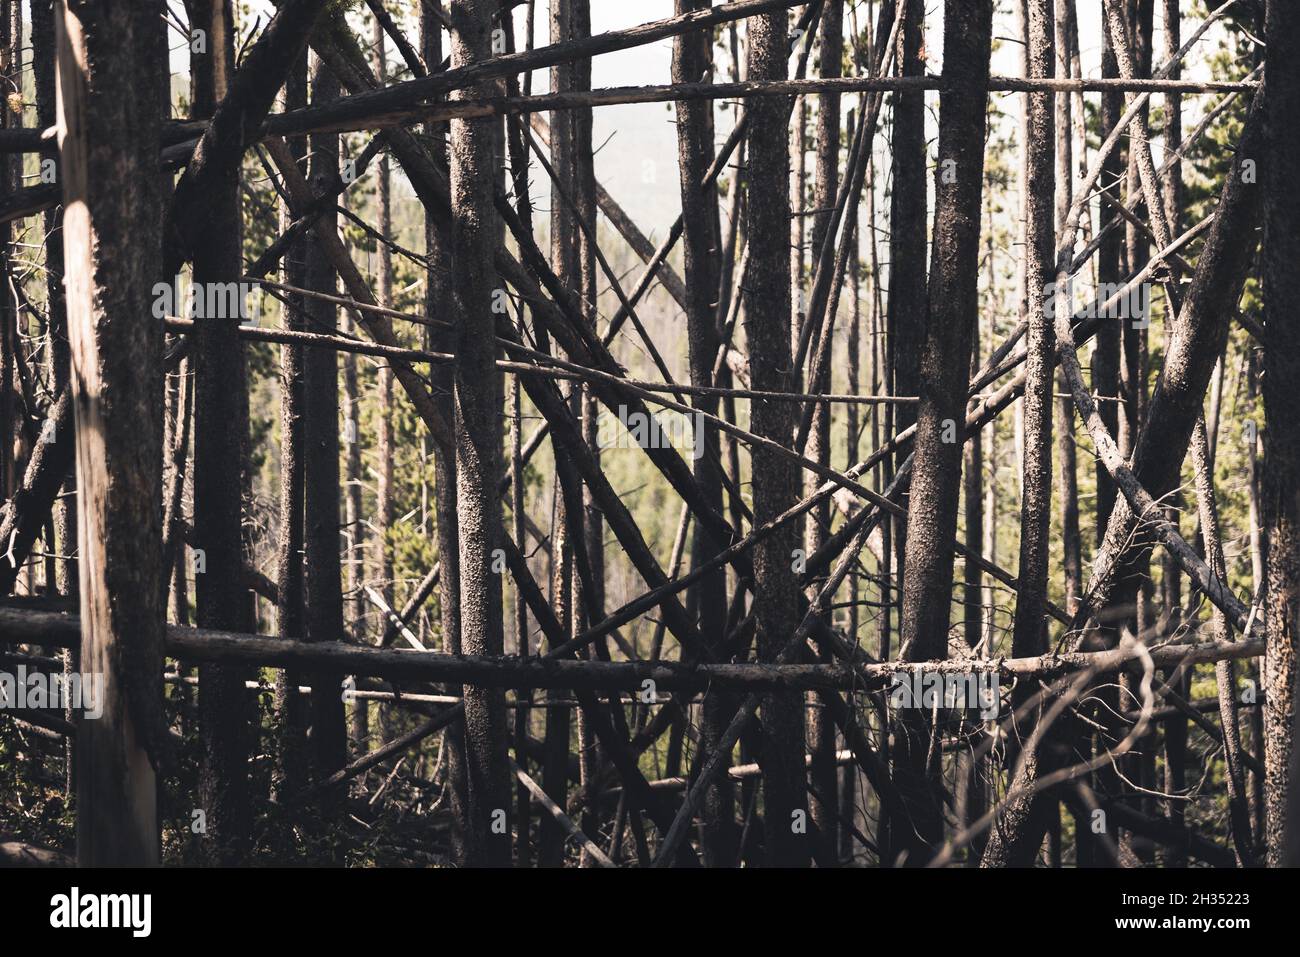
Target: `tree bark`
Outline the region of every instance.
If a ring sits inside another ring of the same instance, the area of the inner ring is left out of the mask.
[[[550,267],[568,290],[581,289],[581,251],[574,208],[570,205],[577,178],[576,118],[571,111],[556,111],[550,115],[551,162],[555,173],[551,191],[550,232]],[[574,634],[579,594],[575,585],[574,548],[581,543],[585,547],[581,511],[574,513],[560,485],[574,480],[561,454],[555,454],[555,493],[552,526],[553,568],[551,582],[552,600],[559,622],[569,635]],[[567,764],[572,734],[572,714],[568,706],[548,705],[570,697],[566,691],[546,692],[545,728],[546,759],[543,769],[543,784],[553,801],[567,807],[568,779],[559,769]],[[539,865],[555,868],[563,864],[565,837],[554,819],[542,818],[539,830]],[[557,0],[549,6],[549,36],[552,44],[575,40],[575,0]],[[575,83],[575,63],[568,62],[555,65],[550,72],[551,87],[557,91],[572,91]],[[565,388],[568,409],[575,417],[580,415],[580,399],[575,396],[576,385]],[[549,337],[544,329],[538,343],[549,344]],[[534,314],[534,327],[542,327]]]
[[[304,633],[304,412],[305,408],[303,347],[287,343],[281,350],[281,432],[280,465],[281,486],[279,539],[277,543],[278,631],[281,638],[301,637]],[[294,794],[306,787],[307,700],[297,693],[301,675],[285,672],[278,677],[275,712],[278,718],[280,751],[274,793]],[[285,109],[305,107],[308,95],[307,53],[301,53],[285,82]],[[291,286],[306,287],[306,247],[300,242],[294,244],[283,260],[284,281]],[[307,324],[303,298],[290,296],[283,310],[284,325],[290,330],[305,331]],[[306,137],[290,139],[287,145],[296,162],[305,166],[307,150]],[[281,221],[285,226],[292,217],[287,206],[282,206]]]
[[[1300,259],[1300,199],[1295,188],[1300,169],[1300,132],[1294,120],[1300,107],[1300,11],[1292,4],[1269,0],[1265,33],[1269,44],[1268,95],[1265,116],[1266,141],[1263,270],[1266,332],[1263,384],[1265,406],[1263,507],[1268,537],[1268,571],[1266,617],[1268,645],[1264,671],[1267,856],[1271,867],[1296,860],[1286,852],[1287,827],[1295,829],[1300,822],[1288,822],[1288,789],[1298,785],[1287,777],[1295,746],[1297,613],[1300,609],[1300,411],[1294,386],[1300,373],[1300,323],[1294,310],[1300,294],[1296,264]]]
[[[340,555],[340,469],[339,374],[336,354],[322,350],[307,350],[304,359],[304,525],[306,638],[310,643],[341,640],[344,628]],[[346,764],[347,739],[341,689],[337,694],[313,694],[311,701],[311,764],[314,780],[324,779]],[[313,193],[321,193],[338,179],[339,137],[331,133],[311,136],[309,176]],[[306,264],[306,289],[332,294],[336,292],[337,274],[316,239],[309,249]],[[311,66],[311,103],[332,103],[339,95],[339,80],[319,58]],[[329,333],[337,329],[337,306],[310,297],[306,305],[307,324],[314,330]],[[337,230],[337,215],[332,205],[318,216],[308,233],[312,238]],[[341,675],[317,672],[307,677],[313,687],[339,689]]]
[[[720,343],[716,304],[720,280],[719,258],[721,251],[717,227],[719,214],[716,191],[699,188],[714,160],[713,103],[693,101],[677,103],[678,163],[682,209],[688,357],[692,386],[712,386],[714,365]],[[707,791],[702,810],[703,826],[701,849],[706,866],[734,867],[737,857],[737,835],[734,820],[734,787],[723,777]],[[712,658],[719,660],[726,631],[726,571],[721,567],[701,580],[693,596],[700,629]],[[713,65],[708,34],[697,32],[675,38],[672,77],[674,83],[698,82],[711,75]],[[694,440],[704,444],[703,454],[695,458],[693,472],[704,496],[713,509],[722,512],[722,481],[719,434],[715,428],[706,428]],[[712,751],[739,703],[733,695],[711,690],[702,700],[701,748]],[[721,551],[727,543],[719,541],[710,529],[696,522],[692,550],[692,567],[698,567]],[[677,0],[675,12],[680,14],[711,5],[711,0]],[[713,396],[695,396],[695,407],[716,415],[719,401]]]
[[[903,580],[902,647],[906,661],[946,659],[962,449],[960,441],[945,441],[964,419],[971,344],[978,315],[979,234],[984,157],[985,116],[991,36],[991,3],[945,0],[944,69],[951,86],[941,94],[935,220],[923,351]],[[905,712],[903,732],[896,741],[898,787],[913,803],[913,828],[899,828],[895,836],[910,865],[922,865],[943,838],[939,799],[927,770],[932,762],[927,718],[911,710]]]
[[[809,804],[810,818],[817,831],[819,846],[816,856],[820,862],[836,860],[837,801],[834,723],[813,695],[808,697],[807,738],[812,760],[809,772],[810,795]],[[839,189],[840,96],[833,92],[820,95],[817,102],[816,148],[811,248],[814,261],[818,260],[828,232],[833,223],[833,211]],[[827,0],[822,9],[820,24],[820,72],[823,77],[839,77],[842,72],[844,10],[842,0]],[[822,405],[814,408],[805,455],[821,464],[830,465],[830,406]],[[829,501],[809,512],[806,528],[806,549],[810,555],[822,546],[829,531],[831,512]],[[821,382],[814,370],[806,383],[810,392],[831,391],[831,381]],[[832,335],[832,324],[823,320],[823,335]],[[832,285],[838,293],[842,276],[832,276]],[[826,308],[833,315],[836,303],[832,302]],[[818,485],[818,477],[809,476],[807,481]],[[829,649],[822,656],[829,661]]]
[[[889,351],[893,377],[885,382],[886,390],[896,395],[918,395],[920,390],[920,360],[925,336],[926,304],[927,155],[923,91],[908,91],[894,94],[889,245],[889,274],[886,347]],[[924,0],[904,0],[896,56],[900,74],[905,77],[924,75]],[[893,520],[893,567],[901,580],[906,544],[906,521]],[[894,435],[916,423],[916,408],[908,404],[891,407]],[[895,470],[901,467],[908,453],[900,449],[895,460]],[[906,494],[900,504],[907,508]]]
[[[783,101],[767,99],[749,104],[749,212],[750,266],[745,281],[745,329],[751,357],[751,386],[761,390],[786,390],[791,378],[791,294],[787,239],[790,219],[788,134],[789,113]],[[767,862],[772,866],[807,866],[810,846],[805,833],[796,833],[796,823],[805,817],[803,704],[798,695],[766,694],[761,701],[764,828]],[[795,529],[787,524],[754,550],[756,642],[760,661],[774,661],[798,625],[799,587],[791,565],[798,542]],[[760,525],[787,509],[797,498],[798,474],[790,461],[756,447],[751,454],[754,523]],[[750,19],[746,72],[751,80],[785,79],[789,49],[785,12]],[[785,403],[755,402],[750,412],[753,433],[787,445],[792,440],[793,412]]]
[[[458,514],[460,519],[461,619],[462,650],[469,654],[502,654],[504,644],[500,576],[493,570],[494,554],[502,539],[500,497],[500,374],[495,365],[493,300],[497,282],[493,260],[501,237],[493,201],[498,120],[484,119],[452,120],[449,158],[452,206],[452,256],[456,267],[451,284],[456,316],[454,390]],[[508,726],[503,692],[471,685],[464,688],[470,831],[470,861],[480,866],[510,864],[510,780],[506,762]],[[492,3],[487,0],[453,0],[450,7],[452,69],[491,59]],[[494,84],[484,82],[453,94],[453,99],[489,94]]]
[[[1055,121],[1051,94],[1026,94],[1025,197],[1027,352],[1023,406],[1024,446],[1017,597],[1012,642],[1013,656],[1043,654],[1047,638],[1044,605],[1047,590],[1052,498],[1052,432],[1054,408],[1054,335],[1046,304],[1061,308],[1065,300],[1053,293],[1054,143]],[[1040,847],[1031,837],[1040,835],[1055,812],[1055,803],[1027,796],[1004,807],[991,834],[982,861],[982,866],[1032,866]],[[1026,3],[1028,43],[1027,64],[1030,78],[1053,75],[1053,0],[1030,0]],[[1009,822],[1018,815],[1042,814],[1043,825],[1029,828],[1031,841],[1006,841],[1006,835],[1020,832]],[[1025,779],[1047,769],[1052,752],[1041,748],[1037,754],[1026,755]],[[1035,692],[1029,685],[1018,685],[1011,699],[1014,709],[1026,704]],[[1031,732],[1028,728],[1015,728],[1010,735],[1013,741],[1026,739]],[[1040,715],[1042,708],[1029,711],[1030,725]]]
[[[459,538],[456,493],[456,464],[454,450],[434,441],[436,538],[440,563],[439,605],[443,652],[454,654],[461,653]],[[450,220],[449,200],[436,208],[424,200],[426,254],[429,260],[426,306],[427,315],[447,315],[452,307],[451,280],[452,270],[451,251],[447,243],[440,239],[437,223]],[[453,859],[462,864],[467,861],[468,799],[464,746],[464,723],[455,721],[444,733],[449,801],[452,814],[450,837]],[[426,65],[442,63],[442,26],[426,4],[421,6],[421,48]],[[446,421],[452,420],[453,375],[449,366],[431,369],[431,378],[437,395],[445,397],[440,404]],[[426,130],[433,156],[446,164],[446,124],[431,124]],[[426,347],[450,350],[453,344],[451,330],[426,327]],[[461,695],[460,685],[446,686],[445,693]]]
[[[388,363],[381,363],[377,371],[376,479],[376,515],[374,541],[374,555],[379,591],[390,608],[395,606],[392,554],[388,540],[394,520],[394,420],[392,368]],[[386,152],[379,157],[377,173],[377,228],[384,240],[392,240],[393,227],[390,159]],[[378,242],[377,249],[376,297],[380,306],[393,309],[393,252],[385,242]],[[385,38],[382,26],[376,18],[373,41],[377,77],[381,85],[386,83],[387,66],[384,48]],[[366,715],[366,706],[358,702],[354,707],[354,726],[359,733],[363,727],[360,717]]]
[[[150,301],[162,248],[156,226],[163,212],[157,164],[161,110],[153,71],[166,53],[157,27],[163,5],[156,0],[130,4],[88,3],[70,6],[60,0],[56,13],[60,143],[65,214],[63,238],[76,431],[81,553],[95,558],[79,564],[83,668],[105,676],[104,712],[100,719],[81,723],[77,749],[78,773],[77,858],[83,866],[157,865],[160,853],[155,777],[165,736],[160,675],[164,623],[161,513],[162,483],[162,331],[140,304]]]
[[[245,348],[236,331],[240,316],[203,317],[195,326],[192,348],[194,353],[194,541],[196,617],[199,626],[243,632],[253,630],[252,599],[244,583],[245,544],[242,532],[242,508],[248,447],[248,402]],[[252,815],[248,776],[251,736],[252,701],[244,685],[249,676],[246,669],[210,663],[200,666],[199,723],[204,758],[200,775],[200,806],[206,810],[208,828],[199,845],[200,857],[216,864],[242,863],[251,848]],[[207,192],[208,224],[192,246],[194,286],[201,290],[236,281],[242,272],[239,171],[234,165]],[[195,105],[212,109],[227,95],[234,66],[233,16],[228,0],[209,0],[194,9],[193,29],[207,31],[207,55],[196,55],[195,72],[208,74],[201,87],[212,102]]]

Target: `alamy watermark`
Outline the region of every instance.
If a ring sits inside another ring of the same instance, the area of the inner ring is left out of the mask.
[[[50,901],[51,911],[49,919],[50,926],[55,929],[114,928],[129,929],[136,938],[149,937],[151,932],[152,897],[149,893],[112,894],[108,893],[82,893],[78,886],[73,886],[68,893],[53,895]]]
[[[895,709],[918,708],[932,711],[938,708],[949,709],[977,709],[981,717],[990,721],[998,716],[1000,700],[998,674],[990,670],[963,672],[923,672],[918,670],[891,674],[889,705]]]
[[[1066,280],[1063,289],[1054,282],[1043,285],[1044,315],[1049,319],[1054,319],[1057,313],[1056,298],[1059,289],[1070,315],[1085,319],[1119,319],[1133,322],[1136,329],[1146,328],[1150,313],[1151,292],[1149,283],[1139,283],[1128,289],[1128,284],[1103,282],[1096,285],[1093,296],[1088,296],[1085,290],[1076,290],[1073,277]]]
[[[155,283],[151,291],[153,295],[152,315],[159,320],[171,317],[194,320],[207,319],[232,320],[259,325],[265,295],[259,283],[243,281],[193,283],[184,275],[177,275],[171,283],[163,282]]]
[[[96,719],[102,716],[104,704],[104,675],[100,673],[45,674],[40,672],[28,672],[26,665],[19,665],[15,673],[0,671],[0,710],[38,710],[51,709],[60,711],[69,709],[81,711],[84,718]]]
[[[689,451],[691,458],[698,459],[704,454],[704,414],[699,412],[687,414],[668,409],[654,414],[641,411],[631,411],[621,404],[615,417],[603,411],[598,426],[597,442],[599,448],[630,448],[655,449],[672,448],[684,453]]]

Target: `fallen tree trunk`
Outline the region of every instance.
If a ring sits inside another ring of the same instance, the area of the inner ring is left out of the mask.
[[[894,675],[963,675],[993,672],[1006,679],[1053,678],[1089,667],[1101,673],[1118,671],[1135,658],[1122,648],[1096,652],[1073,652],[1017,658],[877,662],[856,664],[718,663],[687,665],[670,661],[610,661],[537,657],[459,655],[350,645],[337,642],[309,643],[287,639],[168,625],[163,647],[166,655],[190,661],[242,662],[250,665],[334,672],[396,680],[482,684],[495,687],[567,688],[643,691],[646,680],[658,691],[701,691],[713,684],[749,690],[871,690],[887,686]],[[0,607],[0,644],[76,647],[81,639],[78,616]],[[1168,644],[1148,651],[1157,667],[1258,657],[1265,647],[1262,638],[1243,641],[1214,641],[1188,645]]]

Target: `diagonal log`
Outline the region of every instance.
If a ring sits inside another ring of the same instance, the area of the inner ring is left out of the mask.
[[[602,212],[636,254],[647,264],[653,257],[655,247],[617,201],[611,196],[598,180],[596,186],[596,199]],[[687,296],[683,280],[670,265],[664,264],[661,268],[660,281],[679,306],[685,308]],[[533,113],[529,117],[533,130],[545,144],[549,146],[549,128],[544,117],[539,113]]]
[[[1213,603],[1225,611],[1236,628],[1245,632],[1250,611],[1180,536],[1156,502],[1176,485],[1217,357],[1224,350],[1229,326],[1254,251],[1253,232],[1259,221],[1262,204],[1261,189],[1242,178],[1242,161],[1261,154],[1264,90],[1257,92],[1239,146],[1183,307],[1172,329],[1172,338],[1130,466],[1124,459],[1100,416],[1083,378],[1071,324],[1057,315],[1057,352],[1078,410],[1096,446],[1099,457],[1124,495],[1112,514],[1101,549],[1094,560],[1094,572],[1073,625],[1081,629],[1106,602],[1119,567],[1154,537],[1167,547],[1184,570]],[[1058,266],[1057,283],[1063,287],[1066,275],[1064,266]],[[1144,525],[1135,542],[1132,535],[1140,519]]]
[[[510,770],[540,804],[557,822],[570,838],[583,846],[585,852],[602,868],[612,868],[617,866],[581,829],[577,827],[569,817],[526,772],[521,769],[513,759],[508,759]]]
[[[444,448],[450,448],[452,440],[449,424],[433,398],[425,381],[407,363],[389,358],[394,374],[437,443]],[[371,306],[379,305],[336,232],[330,229],[316,229],[313,235],[339,275],[350,296],[358,302]],[[274,138],[267,141],[267,147],[296,211],[310,208],[313,200],[310,189],[283,140]],[[390,319],[385,315],[369,310],[352,310],[358,322],[377,343],[392,348],[398,345]]]
[[[218,106],[176,188],[164,228],[164,276],[174,276],[191,257],[213,217],[218,194],[216,184],[238,175],[239,163],[245,148],[260,138],[260,128],[291,67],[301,53],[316,20],[328,4],[323,0],[284,0],[269,24],[244,58],[233,79],[229,92]]]
[[[451,91],[490,80],[656,42],[683,33],[798,5],[804,0],[742,0],[628,28],[501,56],[386,87],[353,94],[328,108],[309,108],[296,112],[297,122],[290,128],[279,130],[283,134],[296,134],[310,129],[343,131],[360,122],[368,128],[385,125],[389,116],[436,99]]]

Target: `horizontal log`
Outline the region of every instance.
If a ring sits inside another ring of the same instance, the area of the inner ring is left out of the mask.
[[[359,112],[349,98],[334,106],[310,108],[269,116],[266,125],[268,134],[284,135],[371,130],[415,123],[441,123],[460,118],[539,113],[606,106],[762,96],[795,96],[812,94],[942,90],[946,82],[942,75],[891,77],[847,77],[631,86],[525,96],[499,96],[409,106],[385,111]],[[1259,84],[1255,81],[1200,81],[1161,79],[1078,79],[991,77],[990,92],[1009,93],[1044,91],[1057,92],[1126,92],[1198,94],[1251,91]]]
[[[76,864],[73,858],[61,852],[14,840],[0,839],[0,868],[55,867],[72,867]]]
[[[166,655],[190,661],[212,661],[360,676],[509,688],[566,688],[595,691],[643,690],[645,681],[653,682],[655,691],[701,691],[714,686],[750,691],[781,690],[869,690],[885,686],[895,674],[961,674],[992,672],[1007,678],[1051,678],[1086,668],[1104,674],[1122,669],[1135,657],[1132,651],[1121,648],[1098,652],[1074,652],[1032,657],[858,664],[851,668],[841,664],[714,663],[689,666],[667,661],[611,661],[504,656],[477,656],[385,649],[332,642],[315,643],[168,625],[164,644]],[[0,643],[74,647],[80,642],[80,625],[77,616],[0,607]],[[1148,650],[1157,667],[1261,656],[1265,645],[1261,639],[1237,642],[1217,641],[1191,645],[1165,645]]]
[[[43,184],[21,188],[0,201],[0,224],[7,223],[35,215],[58,204],[62,198],[62,188],[54,184]]]
[[[447,365],[456,362],[453,354],[386,345],[339,335],[240,324],[236,330],[240,337],[247,340],[332,350],[340,353],[364,355],[413,364]],[[620,378],[619,384],[655,393],[670,393],[805,403],[874,405],[887,404],[917,404],[920,398],[914,396],[777,392],[715,387],[704,387]],[[569,363],[563,368],[498,359],[496,366],[506,373],[534,375],[569,381],[592,381],[599,379],[599,372]],[[358,310],[424,322],[422,317],[375,309],[327,294],[313,294],[313,298],[336,302]],[[163,320],[168,333],[191,334],[198,320],[169,316]],[[499,342],[504,348],[522,352],[540,361],[545,360],[540,354],[522,349],[515,343],[499,338]]]
[[[944,89],[943,75],[893,77],[843,77],[784,80],[630,86],[527,96],[481,98],[431,104],[417,103],[384,109],[367,94],[347,97],[333,104],[269,115],[263,126],[263,135],[298,136],[312,133],[365,131],[415,123],[444,122],[453,118],[535,113],[616,105],[751,97]],[[1201,81],[1181,79],[1063,78],[1032,78],[992,76],[989,83],[990,92],[1095,92],[1204,94],[1254,91],[1259,81]],[[207,121],[171,121],[163,124],[164,161],[182,164],[206,130]],[[37,153],[52,147],[54,129],[0,130],[0,154]],[[681,290],[674,284],[669,290],[675,294]],[[426,77],[408,83],[428,82]]]

